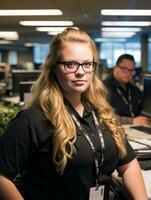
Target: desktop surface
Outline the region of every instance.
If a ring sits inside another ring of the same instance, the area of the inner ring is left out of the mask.
[[[135,129],[144,133],[151,134],[151,127],[147,126],[140,125],[138,126],[133,126],[130,128]]]
[[[137,126],[136,125],[128,124],[127,125],[123,125],[123,127],[125,131],[127,138],[132,147],[136,152],[139,163],[142,170],[142,173],[144,178],[145,186],[147,191],[148,197],[148,199],[151,199],[151,134],[148,134],[142,131],[138,130],[136,128],[132,128]]]
[[[10,103],[19,104],[20,103],[20,99],[19,95],[14,95],[16,96],[6,96],[1,98],[2,101]]]
[[[124,125],[123,127],[125,131],[127,138],[130,144],[136,153],[141,167],[141,169],[146,170],[151,170],[151,134],[149,134],[140,130],[136,129],[136,127],[140,127],[141,126],[128,125]],[[151,127],[146,127],[149,128]],[[151,181],[151,178],[150,179]]]
[[[134,127],[138,127],[142,125],[136,125],[138,126],[130,124],[125,124],[124,126],[123,124],[124,131],[125,129],[125,134],[126,134],[128,138],[139,139],[145,139],[143,138],[148,139],[151,141],[151,134],[146,133],[137,129],[138,128],[131,128]]]

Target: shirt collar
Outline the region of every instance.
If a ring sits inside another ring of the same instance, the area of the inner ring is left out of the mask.
[[[127,83],[125,86],[125,88],[121,86],[121,85],[118,80],[114,77],[113,72],[111,76],[111,77],[113,85],[116,87],[117,87],[121,89],[122,87],[122,91],[124,89],[126,89],[130,87],[130,83]]]
[[[81,117],[73,107],[70,102],[66,99],[64,99],[65,104],[69,109],[69,111],[72,111],[78,118],[82,118]],[[84,110],[83,117],[85,117],[92,113],[92,109],[90,105],[88,103],[84,103]]]

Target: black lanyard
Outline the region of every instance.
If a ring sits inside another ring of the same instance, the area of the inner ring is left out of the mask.
[[[124,96],[119,88],[116,88],[117,93],[119,94],[124,102],[129,108],[131,116],[132,117],[134,117],[134,114],[132,110],[132,102],[131,91],[129,88],[128,93],[128,100],[124,97],[126,96]]]
[[[86,138],[93,152],[94,156],[95,165],[96,173],[96,186],[98,187],[99,171],[100,171],[99,168],[99,163],[98,158],[96,153],[97,151],[92,141],[87,132],[84,128],[80,123],[80,122],[77,118],[72,112],[71,115],[76,124],[79,129],[82,134],[83,132],[84,137]],[[100,166],[101,167],[104,160],[104,155],[105,145],[103,137],[101,127],[100,129],[100,125],[94,111],[92,111],[93,118],[95,125],[97,131],[99,136],[101,145],[102,155]]]

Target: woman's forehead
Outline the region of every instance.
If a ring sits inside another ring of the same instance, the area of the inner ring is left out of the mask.
[[[92,50],[88,44],[87,43],[75,42],[65,42],[62,46],[60,53],[61,57],[63,56],[64,58],[64,56],[69,57],[82,57],[80,58],[84,57],[93,58],[93,54]]]

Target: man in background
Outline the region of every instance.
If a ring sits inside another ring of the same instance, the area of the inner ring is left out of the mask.
[[[117,60],[115,67],[114,67],[111,75],[110,75],[103,81],[105,85],[108,89],[109,97],[109,101],[111,105],[115,108],[115,110],[119,116],[121,121],[123,124],[148,125],[150,124],[150,120],[146,117],[141,115],[142,105],[142,93],[140,89],[135,85],[132,82],[133,76],[135,72],[135,61],[133,56],[129,54],[122,54]]]

